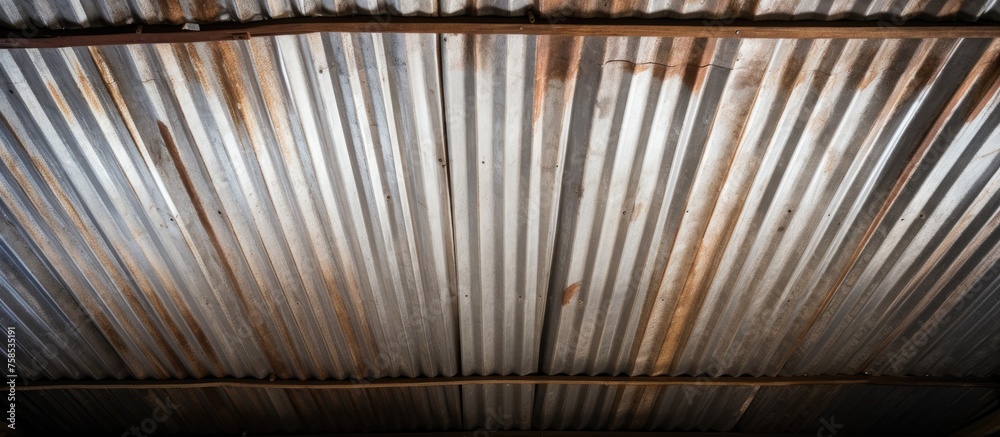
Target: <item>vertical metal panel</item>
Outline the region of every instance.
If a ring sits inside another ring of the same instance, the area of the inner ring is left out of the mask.
[[[994,153],[998,63],[996,43],[986,40],[753,40],[722,40],[468,36],[442,36],[447,119],[458,246],[460,288],[470,292],[461,305],[466,372],[524,373],[532,367],[521,349],[544,331],[539,370],[547,373],[718,374],[831,374],[881,370],[871,365],[889,344],[899,340],[899,322],[911,330],[923,323],[920,314],[952,293],[945,285],[993,262],[993,179],[998,175]],[[988,375],[997,365],[985,359],[996,346],[994,329],[976,323],[980,337],[935,339],[937,345],[964,345],[956,354],[979,358],[951,374]],[[547,289],[544,324],[531,323],[543,309],[514,300]],[[984,316],[996,314],[991,285],[970,308]],[[970,280],[956,285],[960,296],[974,284]],[[962,329],[941,327],[940,332],[958,336]],[[553,260],[535,268],[534,255]],[[988,347],[982,354],[971,350],[973,343]]]
[[[559,193],[559,145],[553,144],[544,152],[541,146],[544,141],[558,140],[560,127],[554,124],[549,132],[541,132],[533,121],[535,104],[532,90],[538,83],[534,75],[534,37],[475,38],[461,35],[442,35],[442,63],[453,212],[455,221],[456,259],[463,260],[458,268],[458,288],[462,291],[459,301],[463,357],[462,366],[464,374],[524,374],[536,371],[555,219],[555,207]]]
[[[19,187],[26,195],[3,195],[15,221],[30,224],[25,231],[137,377],[236,376],[317,378],[457,374],[457,317],[451,287],[454,266],[434,36],[311,35],[215,44],[143,46],[44,51],[0,52],[4,83],[12,92],[3,93],[5,187]]]

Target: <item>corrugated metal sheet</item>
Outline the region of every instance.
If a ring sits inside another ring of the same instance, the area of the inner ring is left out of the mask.
[[[208,377],[353,378],[471,374],[790,375],[799,374],[1000,375],[1000,152],[1000,42],[988,40],[734,40],[504,36],[323,34],[201,44],[0,51],[0,323],[18,325],[22,376],[29,378],[167,378]],[[231,417],[209,425],[197,412],[174,430],[236,432],[247,416],[257,432],[484,429],[634,429],[811,432],[829,411],[871,418],[865,430],[947,430],[993,404],[997,392],[979,389],[817,388],[470,387],[369,392],[367,400],[310,392],[215,390],[190,392],[192,406],[224,409]],[[133,401],[146,393],[97,394],[69,392],[28,396],[31,414],[84,420],[82,411],[104,408],[87,426],[113,432],[149,413]],[[184,7],[169,19],[154,5],[61,8],[0,3],[8,24],[29,18],[50,27],[188,19],[195,13]],[[773,13],[785,18],[992,17],[997,5],[989,3],[854,6],[835,2],[819,16],[813,3]],[[673,4],[578,8],[581,15],[671,15]],[[956,408],[945,422],[900,424],[905,414],[942,407]],[[769,17],[781,4],[762,3],[754,8],[729,3],[701,8]],[[364,423],[326,423],[319,412],[343,413],[348,403],[364,409]],[[289,16],[228,5],[243,12],[212,12],[236,20]],[[770,420],[769,413],[814,402],[816,414]],[[909,407],[878,412],[859,409],[871,398]],[[365,7],[395,13],[434,13],[436,6],[408,12],[390,4]],[[402,411],[426,415],[392,423],[383,417]],[[680,17],[716,17],[715,12],[692,12],[675,5]],[[507,3],[489,14],[521,10],[524,6]],[[291,16],[321,14],[302,4]],[[285,428],[252,421],[288,419]]]
[[[89,318],[125,364],[129,375],[139,378],[234,376],[309,378],[452,375],[458,372],[457,314],[453,296],[454,264],[440,100],[435,36],[313,35],[217,44],[142,46],[43,51],[0,52],[3,124],[0,128],[0,189],[8,230],[2,235],[10,263],[41,257],[59,284],[49,300],[78,303],[86,317],[64,321],[74,328],[57,334],[93,333]],[[124,376],[120,364],[106,357],[109,344],[86,342],[80,368],[25,368],[31,377]],[[43,325],[55,315],[43,306],[5,306],[4,319]],[[8,289],[26,300],[39,293],[26,285]],[[69,304],[59,310],[71,315],[80,310]]]
[[[998,44],[985,40],[885,41],[804,41],[440,36],[311,35],[226,43],[2,52],[2,184],[7,281],[4,317],[27,325],[62,326],[64,365],[27,367],[31,377],[107,377],[268,376],[308,378],[456,374],[504,373],[715,374],[751,375],[856,373],[990,375],[998,370],[996,215]]]
[[[462,314],[476,329],[462,329],[477,337],[463,340],[465,371],[526,372],[533,361],[513,361],[544,332],[540,370],[544,373],[742,375],[861,373],[983,375],[997,372],[997,286],[995,278],[998,167],[998,44],[987,40],[816,41],[568,38],[446,35],[441,38],[458,259],[471,261],[467,271],[459,268],[460,287],[474,293]],[[544,309],[532,299],[547,294],[544,323],[537,322]],[[949,313],[958,304],[966,314]]]
[[[437,2],[433,0],[364,0],[360,1],[324,0],[273,1],[267,0],[216,0],[194,1],[158,0],[120,0],[102,1],[84,0],[27,2],[16,0],[0,0],[0,26],[17,29],[34,28],[52,29],[130,25],[135,24],[162,24],[201,23],[224,21],[243,22],[283,18],[358,15],[377,15],[386,18],[393,15],[420,16],[437,15]]]
[[[623,387],[562,385],[480,386],[342,390],[227,389],[189,389],[23,392],[26,400],[19,416],[31,419],[18,424],[26,431],[40,435],[71,434],[118,435],[148,418],[165,418],[156,424],[156,435],[192,433],[238,435],[245,430],[255,433],[401,432],[474,430],[477,435],[529,427],[539,430],[688,431],[731,431],[768,434],[837,435],[944,435],[996,408],[999,393],[993,388],[927,388],[880,386],[744,387],[688,386],[652,387],[635,386]],[[495,408],[468,413],[469,394],[485,394],[497,400]],[[165,417],[156,408],[177,405]],[[73,418],[75,422],[46,420],[53,417]],[[459,413],[460,403],[466,407],[464,417]]]
[[[996,0],[950,1],[926,0],[916,1],[894,0],[867,1],[851,0],[712,0],[695,2],[678,0],[615,0],[408,0],[301,0],[291,1],[245,0],[175,1],[165,0],[123,0],[105,1],[83,0],[36,1],[0,0],[0,26],[11,28],[71,28],[142,24],[172,24],[225,21],[242,22],[281,18],[359,15],[379,15],[383,21],[391,16],[522,15],[534,10],[549,22],[557,22],[567,17],[622,17],[704,19],[707,25],[726,24],[730,19],[785,20],[877,20],[888,26],[897,25],[908,20],[1000,20],[1000,5]]]

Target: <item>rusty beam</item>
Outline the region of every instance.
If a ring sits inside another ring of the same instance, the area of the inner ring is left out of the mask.
[[[655,376],[586,376],[546,375],[504,376],[492,375],[486,376],[424,377],[416,378],[389,378],[350,380],[280,380],[240,378],[157,380],[88,380],[81,381],[65,380],[35,381],[16,388],[20,391],[59,390],[158,389],[179,388],[202,388],[227,387],[331,390],[376,388],[519,384],[630,386],[745,386],[760,387],[818,385],[879,385],[935,387],[981,387],[1000,388],[1000,378],[914,377],[856,375],[848,376],[731,377]]]
[[[385,33],[521,34],[526,35],[682,37],[715,38],[781,38],[804,39],[830,38],[866,39],[946,38],[1000,38],[1000,22],[974,23],[910,21],[898,25],[869,21],[770,21],[726,20],[722,22],[694,19],[683,20],[667,19],[579,19],[519,17],[422,17],[351,16],[343,17],[277,19],[242,23],[211,23],[196,25],[138,25],[115,27],[52,30],[30,29],[0,29],[0,48],[45,48],[134,44],[173,43],[244,40],[252,37],[301,34],[318,32]]]

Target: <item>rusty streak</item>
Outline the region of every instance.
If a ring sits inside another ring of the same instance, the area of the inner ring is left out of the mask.
[[[18,387],[18,391],[64,390],[78,390],[193,389],[223,387],[292,389],[347,390],[379,388],[518,384],[629,386],[804,386],[827,385],[870,385],[948,387],[979,387],[1000,388],[1000,378],[964,377],[914,377],[858,375],[846,376],[733,377],[655,376],[590,376],[544,375],[535,374],[522,376],[510,375],[398,378],[379,378],[360,383],[355,380],[311,380],[283,379],[271,381],[264,379],[236,378],[157,380],[92,380],[88,381],[66,380],[37,381]]]
[[[366,33],[495,34],[593,36],[684,37],[711,38],[790,38],[797,39],[834,38],[857,39],[962,38],[1000,38],[1000,24],[939,22],[913,20],[897,25],[887,26],[883,23],[868,21],[761,21],[737,20],[725,25],[707,25],[700,19],[566,19],[552,25],[541,20],[533,24],[525,17],[394,17],[390,20],[373,16],[351,16],[347,17],[291,18],[235,23],[202,23],[199,31],[184,30],[178,25],[123,26],[81,29],[66,29],[29,32],[16,29],[0,29],[0,48],[45,48],[131,44],[180,43],[243,40],[253,37],[301,34],[319,32]]]

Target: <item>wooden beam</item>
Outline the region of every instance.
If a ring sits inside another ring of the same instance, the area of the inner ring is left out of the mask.
[[[268,380],[241,378],[159,380],[100,380],[78,381],[66,380],[36,381],[16,387],[18,391],[59,390],[85,390],[203,388],[228,387],[327,390],[349,390],[379,388],[481,385],[528,385],[533,384],[566,385],[641,386],[742,386],[761,387],[817,385],[877,385],[939,387],[983,387],[1000,388],[1000,378],[910,377],[857,375],[853,376],[734,377],[604,376],[535,375],[517,376],[491,376],[422,377],[418,378],[384,378],[365,380]]]
[[[0,29],[0,48],[45,48],[131,44],[174,43],[244,40],[252,37],[301,34],[319,32],[372,33],[493,34],[587,36],[693,37],[702,38],[780,38],[803,39],[832,38],[859,39],[958,38],[1000,38],[1000,23],[971,23],[908,21],[897,25],[871,21],[766,21],[730,20],[618,19],[578,19],[518,17],[407,17],[381,16],[352,16],[346,17],[276,19],[243,23],[211,23],[195,26],[161,25],[52,30],[28,29]]]

